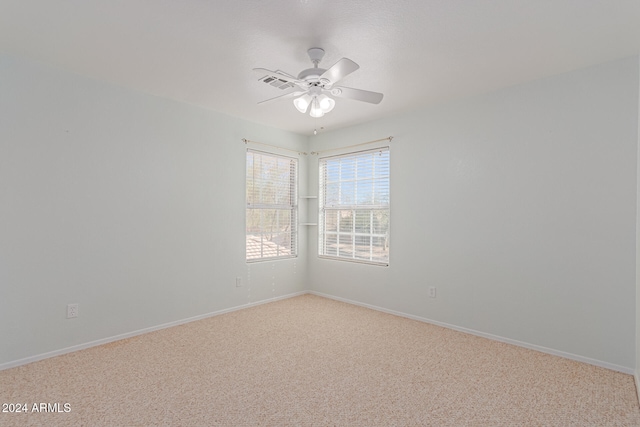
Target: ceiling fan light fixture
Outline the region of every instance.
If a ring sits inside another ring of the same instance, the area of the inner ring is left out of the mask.
[[[272,71],[264,68],[255,68],[253,70],[267,75],[259,80],[264,83],[283,89],[294,88],[281,95],[259,102],[259,104],[278,99],[292,99],[297,110],[304,114],[309,113],[311,117],[318,118],[333,110],[335,106],[335,97],[344,98],[375,104],[379,104],[382,100],[384,94],[365,90],[343,87],[336,87],[335,84],[358,69],[358,64],[347,58],[342,58],[327,69],[320,68],[319,64],[324,55],[324,50],[320,48],[312,48],[307,51],[313,66],[299,73],[297,77],[279,70]]]
[[[305,94],[295,99],[294,98],[293,103],[297,110],[304,114],[308,111],[309,106],[312,102],[312,98],[309,94]]]
[[[335,100],[323,94],[318,98],[320,107],[324,113],[328,113],[329,112],[334,108],[335,104]]]
[[[315,118],[319,118],[323,116],[325,113],[321,107],[319,102],[318,97],[314,96],[311,105],[310,116]]]

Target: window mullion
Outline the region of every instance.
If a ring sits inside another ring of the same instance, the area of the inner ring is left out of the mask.
[[[264,218],[263,220],[264,214],[264,210],[260,208],[260,229],[259,233],[260,237],[260,257],[263,258],[264,256]]]
[[[377,197],[376,185],[376,181],[375,177],[377,176],[376,169],[375,154],[372,154],[372,204],[376,204],[378,201],[376,195]]]
[[[342,215],[340,210],[338,210],[337,213],[336,218],[337,216],[336,223],[337,225],[336,230],[336,256],[340,256],[340,251],[341,233],[340,235],[341,225],[342,221],[341,220]]]
[[[355,259],[356,249],[356,238],[355,234],[356,218],[355,209],[353,209],[352,211],[351,209],[352,221],[352,228],[351,232],[352,236],[351,241],[352,239],[352,258]]]
[[[370,209],[369,232],[370,236],[369,239],[369,259],[373,261],[373,212],[374,214],[373,208],[371,211]]]

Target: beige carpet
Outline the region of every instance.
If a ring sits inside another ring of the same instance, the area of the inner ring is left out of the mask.
[[[70,412],[0,414],[0,426],[474,426],[640,426],[640,414],[632,376],[311,295],[305,295],[215,317],[0,372],[0,403],[26,403],[30,412],[34,403],[58,403],[61,411],[67,402]]]

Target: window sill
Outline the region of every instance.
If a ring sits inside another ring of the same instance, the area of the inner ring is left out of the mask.
[[[373,265],[378,266],[387,267],[389,266],[389,262],[378,262],[374,261],[362,260],[350,258],[337,257],[324,255],[318,255],[318,258],[323,259],[341,261],[351,262],[353,263]]]

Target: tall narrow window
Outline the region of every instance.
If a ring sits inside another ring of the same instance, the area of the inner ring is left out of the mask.
[[[248,150],[246,158],[246,258],[247,262],[293,257],[297,256],[297,159],[252,150]]]
[[[389,261],[390,177],[389,148],[384,148],[319,159],[320,186],[319,205],[319,255],[325,257],[387,265]]]

